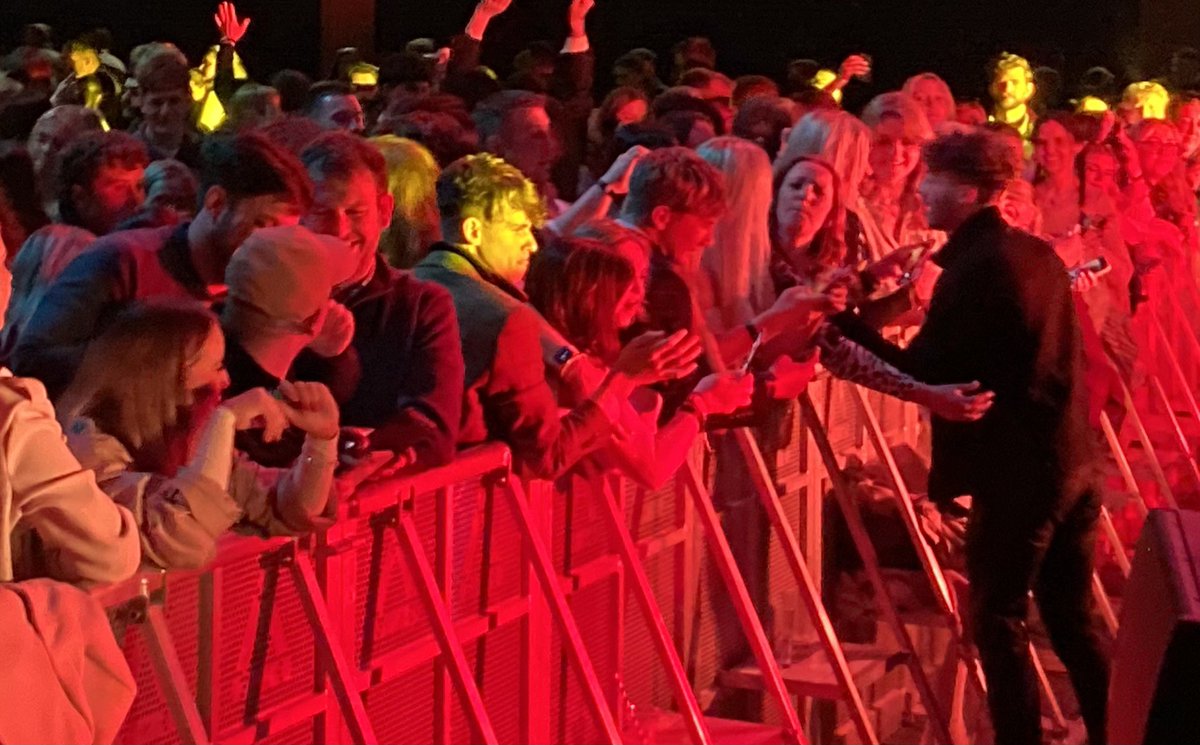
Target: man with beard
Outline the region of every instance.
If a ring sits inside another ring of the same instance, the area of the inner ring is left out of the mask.
[[[85,347],[119,311],[136,301],[159,297],[194,298],[208,303],[222,295],[226,265],[236,248],[257,228],[297,224],[312,200],[312,184],[298,159],[258,135],[248,134],[230,138],[216,138],[206,143],[202,155],[201,206],[194,220],[176,227],[118,232],[101,239],[69,265],[50,288],[22,332],[13,355],[14,368],[24,375],[42,380],[53,398],[70,382]]]
[[[1032,152],[1031,140],[1036,120],[1031,103],[1037,89],[1031,64],[1025,58],[1005,52],[998,58],[993,67],[991,84],[989,90],[995,104],[989,121],[1006,123],[1017,129],[1026,143],[1026,156],[1031,158]]]

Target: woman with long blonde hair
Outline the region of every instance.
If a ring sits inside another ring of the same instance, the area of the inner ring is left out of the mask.
[[[726,209],[714,227],[713,242],[702,257],[702,275],[706,286],[698,288],[698,301],[705,312],[710,327],[721,332],[744,325],[769,308],[776,301],[769,274],[771,251],[769,216],[772,199],[772,173],[770,161],[762,148],[751,142],[735,137],[717,137],[699,147],[698,154],[723,174],[726,193]]]

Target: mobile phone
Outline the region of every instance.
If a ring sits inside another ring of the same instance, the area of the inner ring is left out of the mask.
[[[1111,264],[1103,257],[1099,257],[1069,269],[1068,274],[1071,281],[1075,280],[1085,271],[1092,272],[1096,277],[1104,276],[1112,270]]]
[[[755,338],[751,348],[744,363],[740,371],[742,375],[749,373],[751,365],[757,354],[762,344],[764,336],[760,330]]]

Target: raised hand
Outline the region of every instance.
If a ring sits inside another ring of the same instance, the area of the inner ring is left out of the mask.
[[[571,35],[578,37],[586,34],[586,18],[588,14],[595,5],[595,0],[570,0],[568,8],[568,22]]]
[[[698,383],[692,395],[700,400],[700,408],[707,414],[728,414],[750,405],[753,395],[753,375],[734,372],[726,372],[707,376]]]
[[[476,14],[486,16],[489,20],[494,17],[503,13],[511,6],[513,0],[480,0],[476,8]]]
[[[345,351],[352,342],[355,330],[355,322],[352,313],[344,306],[331,299],[328,304],[328,308],[317,334],[309,343],[308,348],[318,355],[326,358],[335,357]]]
[[[837,87],[842,87],[854,77],[865,78],[869,76],[872,70],[871,62],[866,56],[859,54],[854,54],[846,58],[839,67],[839,72],[838,77],[834,84]]]
[[[1088,270],[1080,270],[1073,276],[1071,284],[1071,288],[1074,292],[1081,293],[1085,293],[1095,288],[1099,283],[1099,278],[1095,272]]]
[[[636,165],[650,151],[643,146],[635,145],[620,155],[602,177],[601,181],[609,186],[611,192],[618,194],[627,194],[629,187],[629,182]]]
[[[239,22],[234,4],[226,1],[219,4],[214,20],[221,35],[222,40],[227,40],[231,43],[236,45],[245,34],[251,21],[248,17]]]

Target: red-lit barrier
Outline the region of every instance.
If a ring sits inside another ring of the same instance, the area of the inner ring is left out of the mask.
[[[806,741],[797,716],[807,699],[842,703],[836,722],[806,716],[807,731],[859,741],[875,739],[885,718],[859,680],[865,662],[849,663],[830,627],[812,631],[819,656],[784,668],[773,659],[769,606],[808,574],[817,620],[826,613],[821,603],[822,505],[840,456],[874,446],[920,443],[923,431],[915,408],[822,379],[803,419],[795,412],[778,422],[745,489],[760,492],[772,530],[763,529],[765,598],[742,575],[744,536],[727,536],[730,494],[714,510],[714,475],[722,460],[740,455],[732,439],[711,452],[700,442],[680,474],[660,490],[647,490],[612,474],[575,475],[555,485],[513,479],[508,450],[499,444],[465,452],[453,465],[421,474],[361,484],[343,499],[336,525],[303,541],[231,537],[222,545],[218,561],[202,572],[152,572],[102,592],[140,687],[120,743],[519,742]],[[736,713],[758,725],[706,715],[719,687],[756,688],[768,695]],[[939,569],[925,563],[943,611],[951,612]],[[747,651],[735,671],[724,657],[734,636]]]

